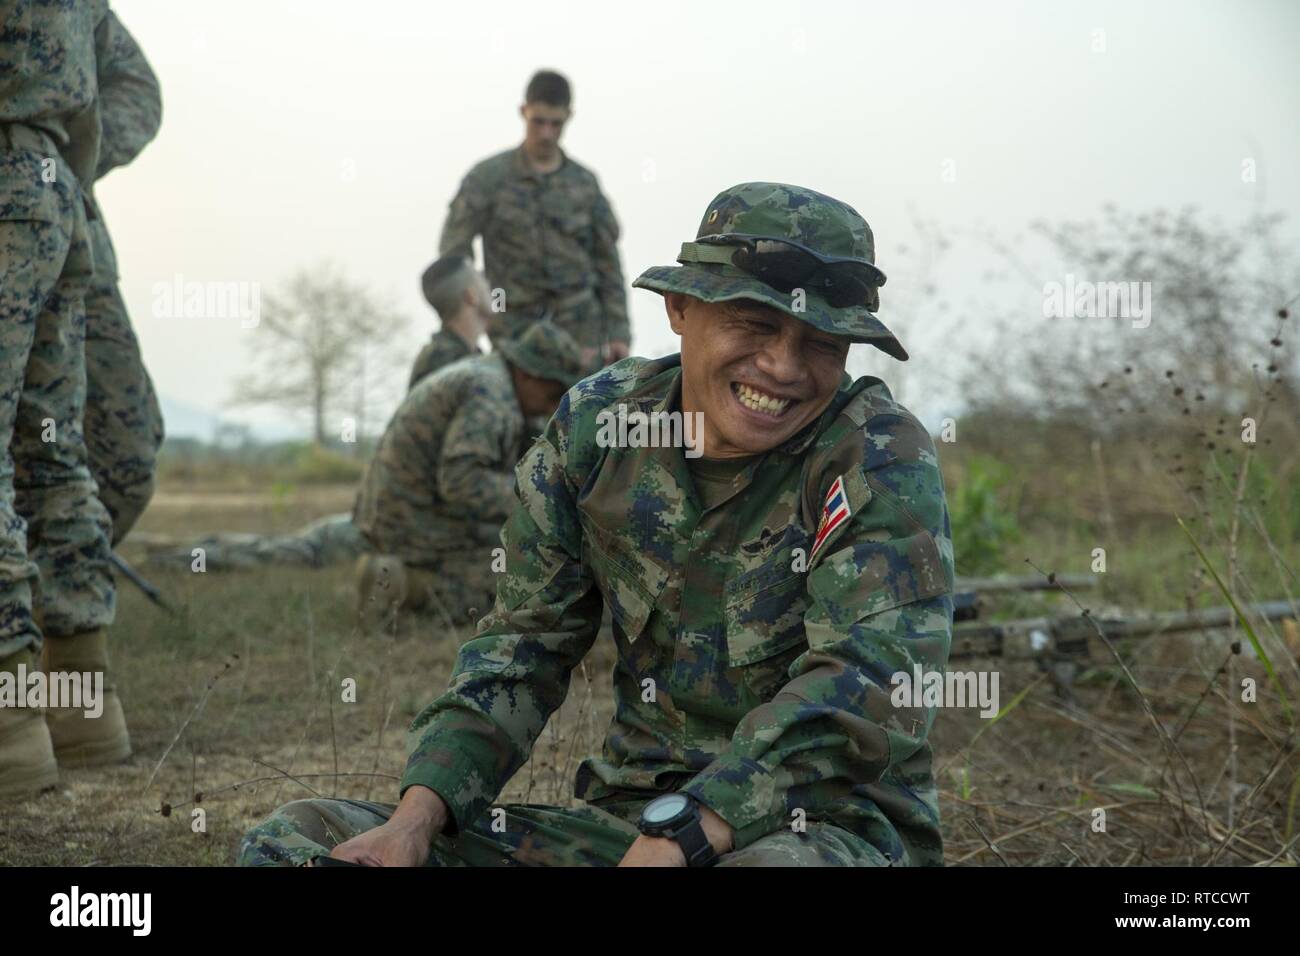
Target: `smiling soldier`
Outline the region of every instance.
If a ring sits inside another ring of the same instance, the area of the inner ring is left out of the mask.
[[[849,206],[806,188],[752,182],[727,190],[710,204],[696,239],[683,245],[678,267],[649,268],[634,285],[661,293],[682,354],[657,360],[628,359],[576,385],[517,469],[520,500],[502,534],[508,556],[495,607],[460,653],[448,690],[417,718],[399,806],[307,799],[281,808],[245,838],[241,858],[248,863],[302,863],[319,854],[371,865],[615,864],[630,865],[941,865],[942,843],[928,736],[934,709],[890,704],[891,674],[944,668],[951,639],[952,552],[942,480],[929,434],[876,378],[849,379],[844,370],[851,342],[869,343],[902,360],[906,351],[873,315],[882,283],[869,225]],[[580,808],[490,804],[528,756],[599,630],[603,600],[613,618],[615,712],[602,753],[583,762],[575,782]],[[703,415],[703,458],[688,459],[680,447],[609,447],[596,441],[598,415],[618,406]]]

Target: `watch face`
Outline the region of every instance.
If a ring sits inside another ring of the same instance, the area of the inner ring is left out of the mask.
[[[653,799],[643,808],[642,818],[645,823],[653,825],[666,823],[686,811],[689,805],[689,800],[686,796],[678,794],[670,794]]]

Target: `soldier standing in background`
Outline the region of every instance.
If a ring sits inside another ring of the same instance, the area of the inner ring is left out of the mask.
[[[651,267],[634,284],[660,293],[682,353],[655,360],[628,359],[578,383],[518,467],[519,500],[501,534],[507,556],[494,607],[461,650],[446,692],[417,717],[398,806],[353,800],[301,800],[282,807],[243,838],[242,863],[303,864],[322,854],[368,865],[931,865],[943,864],[938,798],[928,737],[936,706],[893,703],[891,674],[943,670],[951,641],[953,568],[950,526],[935,448],[927,431],[879,379],[844,375],[851,342],[869,343],[902,360],[908,353],[874,314],[881,284],[870,226],[852,207],[810,189],[773,183],[744,183],[716,196],[674,267]],[[586,806],[491,805],[528,757],[599,632],[603,603],[613,615],[615,709],[603,749],[579,765],[574,791]],[[656,439],[612,439],[602,422],[630,413],[699,416],[703,458]]]
[[[594,174],[568,156],[558,144],[572,110],[569,81],[555,71],[540,71],[530,79],[520,111],[526,125],[523,144],[478,163],[467,175],[451,205],[441,236],[440,253],[472,256],[472,238],[482,236],[485,272],[491,288],[504,292],[503,312],[493,314],[488,333],[495,345],[500,339],[516,337],[538,320],[551,319],[582,346],[584,367],[615,361],[628,355],[630,334],[622,272],[617,247],[619,226]]]
[[[115,547],[124,539],[152,498],[157,453],[163,439],[163,423],[159,404],[118,286],[117,260],[107,227],[92,196],[89,229],[95,269],[86,298],[86,365],[87,391],[84,429],[90,470],[98,485],[98,495],[112,517],[112,542]],[[156,135],[161,121],[162,103],[157,79],[134,39],[110,10],[96,32],[97,70],[102,131],[96,182],[113,169],[131,163]]]
[[[45,671],[107,672],[106,628],[114,619],[116,595],[109,562],[111,523],[89,470],[83,428],[86,393],[84,343],[86,327],[85,298],[94,265],[87,222],[88,188],[98,169],[100,125],[95,47],[109,11],[104,0],[71,4],[0,2],[0,183],[0,484],[0,670],[15,675],[34,671],[39,651]],[[91,720],[82,709],[62,708],[44,714],[38,709],[0,707],[0,794],[31,792],[56,783],[58,763],[88,764],[120,760],[131,752],[120,701],[106,675],[100,717]]]

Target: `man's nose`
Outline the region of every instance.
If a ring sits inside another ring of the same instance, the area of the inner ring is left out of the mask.
[[[760,371],[769,376],[776,382],[789,384],[800,381],[805,377],[806,371],[802,351],[795,336],[783,334],[769,339],[759,351],[756,357],[756,363]]]

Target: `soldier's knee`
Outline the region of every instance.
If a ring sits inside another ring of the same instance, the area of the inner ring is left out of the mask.
[[[323,801],[312,798],[302,798],[280,806],[273,813],[271,818],[277,818],[292,824],[297,824],[299,828],[311,829],[322,820],[324,813]]]
[[[301,865],[320,852],[327,828],[322,800],[302,799],[281,806],[245,834],[241,841],[236,860],[240,866]]]
[[[809,823],[807,830],[799,833],[789,830],[779,831],[761,838],[742,850],[723,855],[718,865],[735,867],[888,866],[889,862],[877,849],[855,835],[832,825],[820,823]]]

